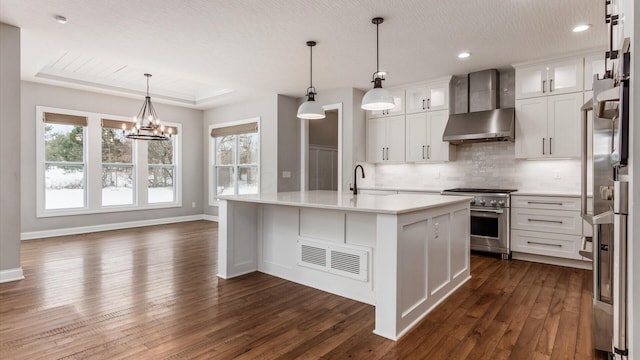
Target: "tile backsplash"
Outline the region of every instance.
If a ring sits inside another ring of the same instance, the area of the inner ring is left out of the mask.
[[[362,181],[362,187],[437,189],[457,187],[512,188],[524,191],[536,191],[578,193],[580,189],[580,160],[525,160],[515,159],[514,143],[506,142],[489,142],[458,145],[456,160],[448,163],[428,164],[364,164],[368,177]]]

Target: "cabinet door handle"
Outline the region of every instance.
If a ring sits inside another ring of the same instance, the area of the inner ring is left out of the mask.
[[[427,145],[427,159],[430,159],[430,145]]]
[[[430,109],[431,105],[430,98],[428,98],[427,101],[427,109]]]
[[[389,160],[389,147],[387,147],[386,150],[386,159]]]
[[[555,244],[543,243],[539,242],[527,241],[528,244],[532,244],[541,245],[557,247],[561,248],[563,246],[559,244]]]
[[[549,142],[549,154],[552,155],[552,137],[550,137]]]
[[[542,80],[542,92],[543,94],[547,91],[545,91],[546,84],[546,80]]]
[[[385,149],[383,146],[382,151],[382,159],[384,162],[385,158]]]
[[[422,110],[426,110],[425,105],[425,99],[422,99]]]
[[[542,141],[542,154],[545,155],[545,139],[543,136]]]
[[[425,159],[425,145],[423,145],[422,148],[422,159]]]
[[[563,224],[563,221],[555,220],[551,220],[537,219],[533,219],[529,218],[528,221],[531,222],[545,222],[550,223]]]
[[[553,79],[550,79],[549,82],[549,92],[552,92],[553,90]]]
[[[561,206],[564,204],[561,202],[549,202],[531,201],[526,202],[529,204],[547,205],[556,205]]]

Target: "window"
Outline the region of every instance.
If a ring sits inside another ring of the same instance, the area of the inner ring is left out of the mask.
[[[86,206],[86,191],[85,180],[86,176],[85,155],[85,140],[87,121],[87,117],[66,115],[45,112],[43,115],[44,119],[44,183],[45,188],[44,197],[44,208],[48,210],[82,208]]]
[[[175,171],[174,163],[173,138],[168,141],[148,141],[148,203],[154,203],[173,202],[175,199],[175,184],[174,179]]]
[[[134,193],[135,183],[134,170],[133,141],[126,138],[122,130],[123,126],[128,126],[125,122],[116,120],[102,119],[102,206],[125,205],[131,205],[135,203]]]
[[[211,126],[211,156],[213,160],[210,175],[212,185],[210,189],[211,198],[209,202],[214,203],[217,195],[259,194],[259,135],[257,118],[246,121],[218,126]]]
[[[181,125],[163,122],[166,128],[171,128],[172,138],[167,141],[139,141],[127,139],[122,130],[124,126],[131,128],[131,120],[127,117],[37,106],[36,149],[37,217],[44,217],[174,207],[181,207]]]

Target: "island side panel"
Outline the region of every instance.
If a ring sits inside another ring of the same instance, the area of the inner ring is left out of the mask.
[[[259,204],[238,202],[234,201],[220,200],[219,204],[218,253],[218,276],[225,279],[231,278],[258,270],[257,257],[257,247],[259,236],[259,223],[261,208]]]
[[[394,340],[398,339],[414,326],[436,306],[469,279],[469,215],[467,202],[400,215],[395,218],[389,215],[378,215],[378,230],[376,280],[376,324],[374,333]]]

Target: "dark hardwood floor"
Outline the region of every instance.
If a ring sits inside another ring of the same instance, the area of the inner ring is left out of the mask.
[[[591,272],[514,260],[502,261],[494,257],[472,255],[472,279],[431,313],[414,329],[396,343],[374,335],[374,307],[259,273],[252,273],[229,281],[216,278],[217,240],[217,223],[202,221],[22,242],[22,262],[26,280],[0,284],[0,359],[126,359],[269,359],[320,358],[343,359],[588,359],[596,357],[591,348]]]

